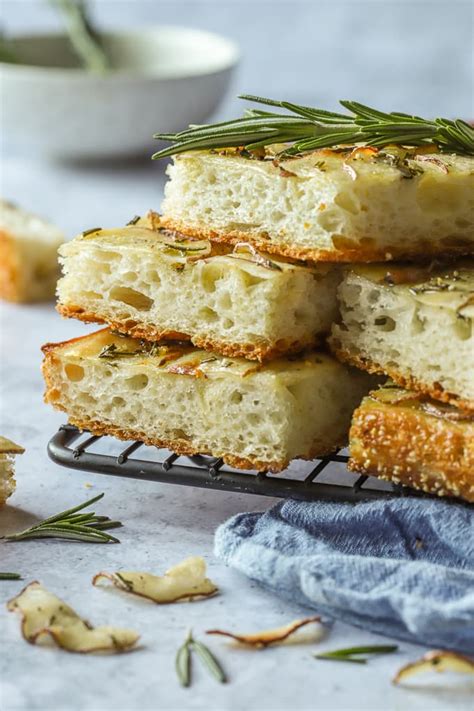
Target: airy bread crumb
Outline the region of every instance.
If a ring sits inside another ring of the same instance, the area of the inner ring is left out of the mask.
[[[43,371],[46,383],[45,400],[68,414],[71,423],[97,434],[111,434],[125,440],[136,439],[161,447],[168,447],[181,454],[209,454],[222,458],[231,466],[250,469],[280,471],[294,458],[311,458],[330,453],[346,443],[352,411],[374,383],[371,376],[348,368],[326,354],[312,351],[298,357],[276,360],[264,365],[242,359],[228,358],[180,344],[157,345],[118,336],[106,329],[65,343],[45,345]]]
[[[441,154],[425,155],[422,148],[409,151],[388,147],[382,151],[349,147],[341,150],[322,149],[297,158],[275,159],[268,154],[260,160],[245,158],[236,150],[188,152],[176,157],[168,169],[170,179],[166,186],[163,207],[165,226],[192,235],[227,242],[245,240],[268,252],[300,259],[351,262],[369,262],[457,254],[472,254],[474,249],[474,157]]]
[[[20,208],[4,200],[0,200],[0,298],[14,302],[33,302],[53,300],[59,271],[57,252],[59,246],[65,239],[63,233],[56,227],[47,221]]]
[[[339,288],[341,322],[333,327],[330,345],[337,357],[370,372],[385,373],[402,386],[424,392],[437,399],[452,403],[470,412],[474,412],[474,260],[466,259],[453,264],[426,267],[407,265],[352,267],[348,269]]]
[[[14,465],[15,455],[24,453],[24,448],[8,439],[0,435],[0,506],[2,506],[15,490],[16,486],[16,482],[14,476]]]
[[[234,250],[230,247],[219,248],[205,240],[195,241],[165,230],[156,229],[160,219],[154,213],[134,226],[99,231],[78,237],[59,248],[64,277],[58,283],[58,309],[63,315],[89,321],[106,323],[122,333],[151,340],[190,338],[195,345],[223,353],[262,361],[314,346],[322,334],[328,333],[337,313],[336,287],[340,279],[340,272],[325,265],[308,267],[279,260],[272,260],[243,244]]]

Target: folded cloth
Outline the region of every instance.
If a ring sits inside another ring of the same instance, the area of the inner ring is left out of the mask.
[[[474,517],[472,508],[458,503],[413,497],[346,504],[327,502],[308,503],[288,500],[278,504],[265,513],[243,513],[233,517],[217,529],[215,539],[216,556],[278,594],[314,608],[324,616],[349,623],[377,633],[422,644],[465,652],[474,652]]]

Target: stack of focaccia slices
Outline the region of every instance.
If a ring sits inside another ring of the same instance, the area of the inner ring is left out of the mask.
[[[237,149],[188,151],[174,158],[161,217],[152,212],[123,228],[89,230],[59,249],[64,275],[58,286],[58,310],[65,316],[108,325],[106,329],[70,342],[45,346],[46,400],[68,413],[70,421],[95,433],[138,439],[186,454],[209,453],[236,467],[280,471],[294,458],[314,458],[351,442],[351,468],[439,494],[474,500],[474,342],[473,337],[474,157],[403,148],[403,160],[388,159],[386,151],[355,145],[312,151],[296,157],[278,158],[273,147],[248,152]],[[382,390],[375,390],[383,375],[393,378]]]

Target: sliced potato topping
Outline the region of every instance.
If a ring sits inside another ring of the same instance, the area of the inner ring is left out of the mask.
[[[441,650],[434,650],[428,652],[419,659],[406,665],[399,670],[393,680],[393,684],[397,684],[417,674],[429,671],[435,671],[439,672],[450,671],[465,674],[474,674],[474,659],[458,653]]]
[[[144,572],[122,571],[113,573],[101,572],[94,576],[92,583],[96,585],[100,580],[108,579],[117,587],[133,594],[149,599],[158,604],[162,604],[185,601],[191,601],[212,596],[218,592],[218,588],[211,580],[206,577],[206,563],[202,557],[190,557],[166,571],[163,577]]]
[[[57,646],[70,652],[81,653],[104,651],[116,653],[126,651],[133,647],[139,638],[138,634],[132,630],[109,626],[93,627],[90,623],[83,619],[69,606],[59,598],[45,588],[38,581],[33,581],[28,585],[15,597],[7,603],[7,610],[12,611],[18,611],[22,616],[21,632],[25,640],[32,644],[37,643],[39,639],[48,636],[52,638]]]
[[[241,644],[258,648],[264,648],[268,646],[282,642],[292,635],[296,631],[305,626],[312,623],[321,623],[321,619],[318,615],[303,619],[295,620],[289,624],[279,628],[261,631],[256,633],[240,634],[236,634],[231,632],[215,629],[207,631],[207,634],[220,635],[232,638]]]

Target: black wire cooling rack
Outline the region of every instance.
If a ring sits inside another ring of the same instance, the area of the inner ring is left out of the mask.
[[[147,446],[138,440],[124,447],[124,443],[110,437],[98,437],[82,431],[71,425],[63,425],[48,443],[48,454],[54,462],[69,468],[123,477],[216,490],[304,500],[325,500],[353,502],[384,497],[405,496],[416,496],[421,494],[410,489],[380,481],[372,477],[355,475],[347,471],[345,466],[348,456],[339,452],[312,462],[291,466],[283,472],[276,474],[240,471],[227,467],[222,460],[201,455],[184,457],[170,451]],[[136,453],[139,449],[144,458],[139,458]]]

